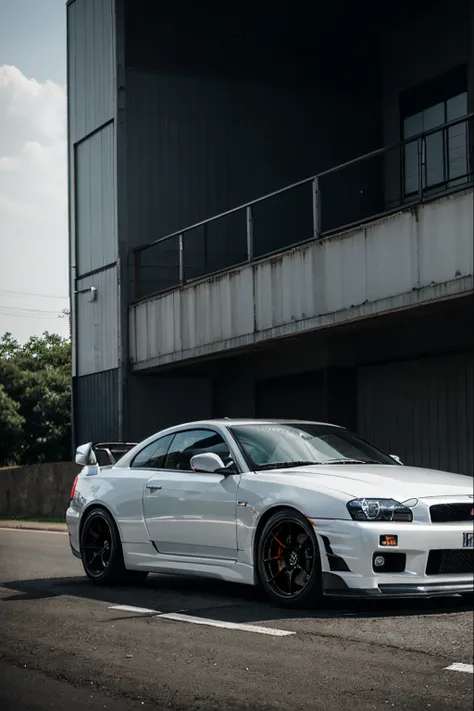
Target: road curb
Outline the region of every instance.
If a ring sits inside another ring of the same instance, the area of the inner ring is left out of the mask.
[[[52,523],[30,522],[14,521],[16,520],[8,521],[4,521],[0,520],[0,529],[16,529],[36,531],[65,532],[67,532],[67,528],[66,524],[58,523],[56,524]]]

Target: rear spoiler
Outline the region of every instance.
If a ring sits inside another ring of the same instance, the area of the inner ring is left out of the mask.
[[[93,443],[92,450],[94,452],[99,463],[100,453],[104,453],[108,459],[109,462],[112,466],[137,444],[133,442],[102,442],[98,443]]]
[[[99,464],[99,466],[112,466],[118,462],[126,453],[136,446],[136,442],[91,442],[77,447],[75,460],[78,465],[85,466]]]

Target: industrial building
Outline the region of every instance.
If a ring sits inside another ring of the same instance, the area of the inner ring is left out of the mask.
[[[73,445],[92,440],[138,440],[165,426],[208,416],[294,417],[345,424],[407,463],[474,474],[473,234],[474,88],[474,3],[470,0],[403,0],[384,2],[210,4],[179,0],[173,3],[115,0],[71,0],[67,3],[70,250],[73,347]]]

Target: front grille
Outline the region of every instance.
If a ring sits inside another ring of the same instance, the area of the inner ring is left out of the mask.
[[[474,502],[472,503],[460,503],[440,504],[434,505],[430,507],[431,523],[463,522],[470,522],[474,521],[474,517],[473,513],[474,509]]]
[[[438,575],[465,574],[474,573],[474,550],[433,550],[429,553],[426,571],[426,575]]]

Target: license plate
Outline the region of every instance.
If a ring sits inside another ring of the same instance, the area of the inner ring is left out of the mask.
[[[463,548],[474,548],[474,535],[473,531],[468,533],[464,533],[463,536]]]

